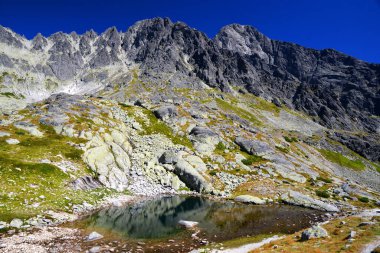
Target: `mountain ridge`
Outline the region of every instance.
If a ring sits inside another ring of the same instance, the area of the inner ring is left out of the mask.
[[[190,27],[182,22],[173,22],[167,18],[156,18],[138,21],[124,32],[118,31],[116,27],[109,28],[99,35],[92,31],[79,35],[74,32],[67,34],[58,32],[46,38],[37,34],[31,41],[0,27],[0,42],[10,47],[26,50],[28,57],[18,56],[17,53],[10,54],[11,50],[1,50],[0,57],[0,70],[12,70],[14,66],[20,69],[22,79],[26,72],[35,72],[43,83],[48,79],[54,79],[52,86],[58,86],[56,90],[50,91],[44,87],[39,87],[38,92],[34,91],[40,84],[34,84],[26,78],[29,93],[23,94],[24,84],[11,84],[7,86],[19,92],[26,97],[34,93],[37,98],[46,97],[50,94],[62,91],[70,93],[93,93],[115,83],[124,83],[132,77],[131,70],[137,67],[140,71],[139,78],[149,84],[166,83],[180,87],[202,88],[209,87],[217,88],[225,92],[248,92],[272,102],[279,106],[284,106],[304,112],[323,125],[333,130],[365,133],[370,135],[367,142],[374,138],[376,147],[380,127],[380,64],[368,63],[331,49],[317,50],[303,47],[297,44],[270,39],[252,26],[233,24],[224,26],[214,38],[210,38],[204,33]],[[342,138],[334,134],[337,141],[346,142],[353,149],[368,158],[378,161],[379,155],[367,155],[359,150],[355,150],[357,146],[367,146],[355,135],[351,133]],[[28,53],[32,56],[30,61]]]

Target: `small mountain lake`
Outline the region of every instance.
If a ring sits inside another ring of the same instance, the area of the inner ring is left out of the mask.
[[[250,205],[224,200],[215,200],[208,198],[193,196],[170,196],[147,200],[120,207],[111,207],[101,210],[78,221],[74,222],[71,226],[82,229],[85,235],[95,231],[105,236],[101,241],[89,242],[88,245],[111,242],[118,242],[116,248],[132,250],[142,249],[146,252],[164,252],[171,251],[180,252],[199,247],[206,241],[211,242],[220,242],[245,237],[251,237],[267,235],[286,234],[293,233],[310,226],[311,223],[322,220],[323,212],[299,207],[275,204],[271,205]],[[195,228],[189,230],[177,225],[180,220],[196,221],[200,224]]]

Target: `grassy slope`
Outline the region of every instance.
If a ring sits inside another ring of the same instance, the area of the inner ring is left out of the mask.
[[[112,191],[107,190],[85,191],[77,191],[73,190],[69,187],[69,183],[75,178],[82,175],[91,173],[84,164],[81,159],[82,150],[75,148],[72,144],[83,142],[79,139],[66,137],[57,134],[50,128],[44,127],[44,137],[40,138],[29,135],[28,132],[10,127],[0,130],[6,131],[12,134],[11,138],[16,138],[21,142],[17,145],[9,145],[4,141],[9,137],[4,137],[0,138],[0,180],[1,184],[0,193],[0,220],[8,221],[15,217],[25,218],[33,216],[46,210],[63,210],[67,211],[71,210],[72,205],[82,203],[85,201],[92,203]],[[69,173],[65,173],[57,167],[51,164],[42,163],[40,159],[48,159],[52,161],[61,161],[62,159],[70,161],[77,167],[77,170]],[[29,206],[34,203],[41,203],[36,209]],[[45,198],[41,198],[42,194]]]
[[[283,239],[276,241],[264,246],[259,249],[252,251],[252,253],[261,252],[284,252],[305,253],[303,252],[318,253],[347,252],[348,253],[360,252],[364,245],[365,245],[376,239],[376,237],[380,236],[380,228],[379,217],[374,218],[377,220],[376,224],[359,227],[359,225],[364,219],[357,217],[349,217],[342,220],[347,223],[343,225],[341,223],[341,219],[334,220],[322,226],[330,233],[328,238],[313,239],[301,242],[299,239],[300,237],[300,233],[287,236]],[[352,243],[348,243],[347,237],[350,233],[350,231],[356,231],[357,233]]]

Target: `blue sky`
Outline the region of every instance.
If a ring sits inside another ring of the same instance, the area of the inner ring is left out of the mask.
[[[115,26],[120,30],[124,31],[135,22],[139,20],[158,16],[170,18],[174,21],[183,21],[193,27],[206,33],[209,37],[213,37],[223,25],[234,23],[248,24],[254,26],[271,38],[279,40],[293,42],[316,49],[333,48],[366,61],[380,63],[380,0],[260,0],[235,0],[231,1],[215,0],[135,0],[131,1],[113,0],[100,1],[96,0],[0,0],[0,24],[30,38],[40,31],[43,35],[49,35],[58,31],[82,33],[91,28],[98,32],[104,31],[107,27]]]

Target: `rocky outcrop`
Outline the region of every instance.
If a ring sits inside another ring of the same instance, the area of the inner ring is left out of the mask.
[[[238,137],[235,139],[235,143],[244,151],[252,155],[262,156],[274,153],[274,150],[265,142],[260,141],[256,140],[245,139],[244,137]]]
[[[289,204],[311,208],[323,211],[332,212],[339,212],[339,209],[335,206],[331,204],[326,203],[322,201],[311,198],[311,197],[295,191],[290,191],[281,195],[281,200]]]
[[[166,164],[170,164],[174,167],[173,172],[192,190],[202,193],[211,193],[213,189],[211,184],[206,179],[202,174],[206,171],[206,166],[203,161],[198,156],[190,155],[184,152],[174,153],[171,151],[167,151],[160,157],[159,162]]]
[[[122,191],[126,189],[128,185],[128,176],[131,164],[129,157],[132,150],[132,148],[124,133],[115,129],[109,134],[107,133],[95,135],[86,145],[86,150],[83,156],[84,160],[88,165],[98,176],[98,180],[107,187]]]
[[[154,111],[154,113],[158,119],[164,120],[172,117],[177,115],[178,114],[175,106],[162,106]]]
[[[72,188],[76,190],[87,190],[94,189],[102,187],[102,184],[96,179],[91,176],[84,176],[77,179],[72,182],[71,183]]]
[[[212,154],[210,153],[214,151],[216,145],[218,144],[220,140],[219,136],[208,128],[199,126],[196,126],[191,130],[190,135],[190,139],[193,141],[195,149],[199,152],[203,154]]]

